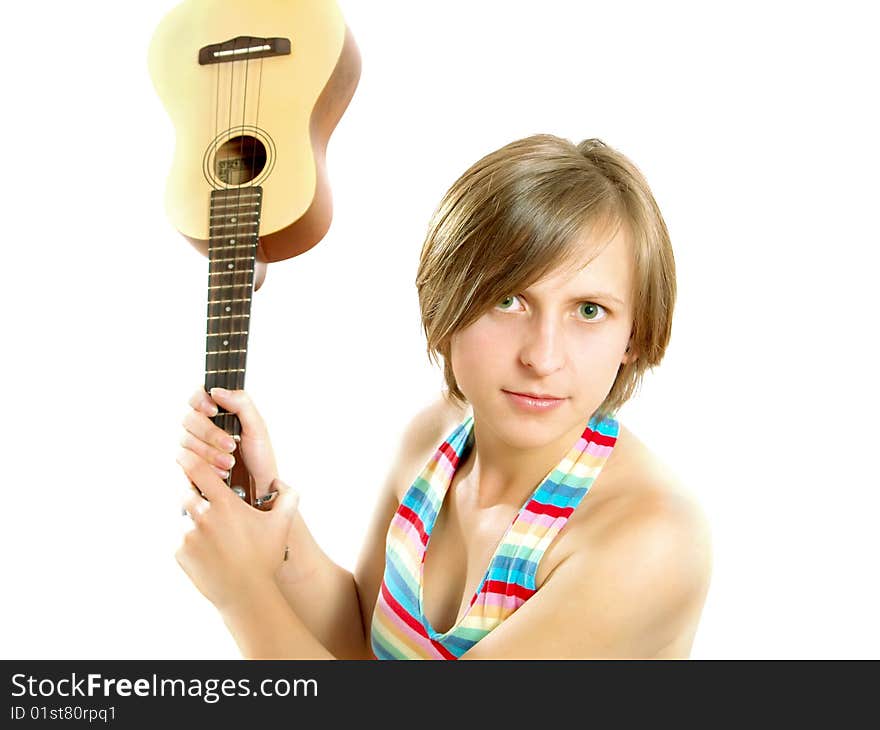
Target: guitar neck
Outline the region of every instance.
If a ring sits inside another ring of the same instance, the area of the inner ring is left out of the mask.
[[[213,387],[244,389],[257,244],[259,240],[259,228],[262,199],[262,188],[257,186],[213,190],[211,194],[209,236],[209,267],[205,379],[206,392]],[[240,436],[241,428],[237,416],[221,408],[214,422],[233,436]]]

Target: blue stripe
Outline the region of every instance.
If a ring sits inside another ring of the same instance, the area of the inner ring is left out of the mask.
[[[490,571],[490,579],[497,580],[494,576],[505,572],[516,573],[528,573],[534,570],[536,563],[531,557],[533,551],[529,551],[529,557],[519,557],[507,556],[500,553],[496,554],[492,562]]]
[[[433,513],[434,509],[430,498],[428,492],[431,488],[428,482],[419,475],[416,479],[405,495],[401,503],[410,509],[421,517],[421,511],[426,507]]]
[[[447,637],[440,642],[445,648],[457,657],[459,657],[476,644],[479,639],[471,640],[459,635],[453,634]]]
[[[418,610],[417,605],[419,601],[395,564],[396,557],[386,553],[386,567],[383,580],[394,598],[411,616],[416,616]]]
[[[543,504],[547,504],[562,508],[572,506],[572,503],[578,503],[587,492],[586,487],[574,487],[554,482],[548,479],[539,488],[533,495],[533,499]]]

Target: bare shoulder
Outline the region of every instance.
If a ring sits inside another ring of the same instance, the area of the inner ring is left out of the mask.
[[[609,541],[626,540],[628,536],[654,534],[655,538],[663,531],[669,540],[676,539],[710,549],[710,528],[708,520],[696,494],[662,458],[625,426],[621,424],[617,443],[608,461],[596,482],[597,502],[603,505],[602,519],[593,519],[589,530],[582,530],[580,546],[592,550]]]
[[[578,576],[594,585],[606,585],[605,599],[616,608],[604,628],[611,634],[618,629],[642,627],[644,646],[659,647],[655,656],[688,656],[711,581],[713,557],[710,523],[696,495],[669,466],[622,424],[619,443],[623,445],[615,468],[611,471],[593,511],[592,519],[582,519],[571,533],[565,554],[560,555],[544,580],[556,571]]]

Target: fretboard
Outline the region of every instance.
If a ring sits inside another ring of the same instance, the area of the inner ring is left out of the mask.
[[[229,389],[244,389],[246,361],[254,281],[255,260],[258,241],[262,193],[262,187],[241,188],[213,190],[211,194],[209,238],[209,264],[205,380],[205,390],[217,386]],[[214,417],[215,423],[233,435],[240,435],[239,419],[221,409],[220,415]]]

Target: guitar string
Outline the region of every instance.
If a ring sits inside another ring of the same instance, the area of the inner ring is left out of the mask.
[[[212,204],[216,199],[213,192],[218,189],[215,179],[218,171],[218,162],[217,157],[218,147],[220,84],[220,63],[214,63],[215,69],[215,109],[213,133],[210,137],[211,141],[211,146],[208,152],[208,178],[211,189],[210,197]],[[219,236],[213,234],[210,227],[212,223],[211,218],[214,206],[209,204],[209,286],[213,284],[211,274],[211,263],[218,255]],[[212,351],[212,345],[219,345],[221,341],[218,336],[213,343],[210,336],[221,331],[220,320],[214,320],[217,324],[212,327],[209,318],[208,334],[206,345],[206,351]],[[217,382],[217,373],[206,374],[206,387],[209,391]],[[224,428],[224,415],[219,414],[212,419],[215,425]],[[209,289],[209,296],[208,317],[212,316],[210,303],[217,297],[210,295],[213,290]],[[207,364],[210,358],[206,357],[206,370],[210,369]],[[215,356],[214,361],[220,361],[221,357]],[[210,118],[209,121],[209,135],[210,133]],[[218,365],[213,369],[219,369]]]
[[[250,287],[250,291],[248,295],[251,300],[248,308],[253,318],[253,304],[255,285],[257,262],[257,251],[259,244],[260,221],[262,216],[262,192],[260,196],[255,207],[259,211],[259,215],[254,216],[257,222],[254,233],[256,240],[253,242],[251,250],[253,257],[252,263],[254,285]],[[254,128],[254,143],[252,152],[251,171],[256,171],[256,148],[259,141],[259,119],[260,101],[262,81],[263,59],[264,58],[261,54],[259,62],[259,79],[256,103],[256,110]],[[250,326],[250,318],[248,323]]]
[[[230,289],[230,330],[238,332],[250,331],[249,320],[244,317],[244,300],[248,275],[248,263],[246,254],[248,242],[241,239],[246,227],[242,214],[242,196],[245,189],[242,178],[246,173],[243,153],[246,114],[249,61],[247,50],[250,45],[250,37],[242,37],[245,52],[245,62],[242,101],[242,120],[241,127],[236,135],[231,123],[235,97],[230,92],[230,118],[229,129],[230,139],[238,139],[237,161],[238,165],[234,186],[237,190],[235,197],[233,236],[235,241],[233,250],[234,267]],[[232,352],[227,355],[227,377],[230,383],[227,387],[233,389],[243,389],[244,377],[241,352]],[[240,334],[229,338],[231,350],[242,350],[249,336]],[[237,414],[231,414],[230,419],[233,436],[241,436],[241,424]],[[232,69],[238,64],[233,53]]]
[[[223,365],[219,374],[223,376],[222,388],[235,389],[235,374],[230,372],[234,359],[230,350],[236,349],[236,339],[242,336],[231,334],[244,329],[237,326],[235,303],[237,287],[236,283],[240,270],[240,264],[238,254],[239,239],[238,232],[240,212],[239,207],[241,193],[239,188],[235,207],[231,209],[224,207],[224,223],[228,222],[232,223],[231,234],[224,232],[225,249],[231,256],[224,255],[223,258],[232,258],[231,277],[223,282],[224,306],[220,307],[219,316],[225,315],[227,305],[230,309],[230,316],[228,320],[217,320],[228,322],[226,351],[220,359]],[[236,52],[238,48],[238,37],[233,42],[232,57],[229,63],[230,81],[228,104],[229,110],[226,135],[226,144],[234,140],[234,131],[232,127],[232,115],[235,97],[234,91],[235,85]],[[238,185],[238,180],[233,177],[236,173],[234,151],[232,157],[228,156],[231,150],[227,150],[227,159],[226,176],[221,178],[227,191]],[[237,415],[227,411],[224,415],[224,430],[234,438],[237,434]],[[224,196],[223,206],[228,206],[232,199],[232,194],[227,192]],[[232,469],[228,469],[227,485],[232,487]]]
[[[247,308],[243,300],[250,295],[248,291],[248,282],[253,274],[247,274],[247,268],[254,268],[247,255],[251,248],[250,234],[247,232],[242,250],[242,280],[239,285],[237,276],[236,290],[240,287],[242,294],[238,297],[238,309],[233,305],[233,310],[240,314],[239,318],[243,324],[242,331],[246,329],[250,332],[250,318],[245,318],[244,313]],[[245,51],[244,85],[242,105],[242,120],[240,134],[240,144],[242,148],[241,163],[242,173],[249,174],[245,164],[244,154],[246,113],[247,109],[247,96],[249,76],[249,61],[250,53]],[[242,352],[235,352],[235,366],[234,380],[236,384],[236,389],[243,389],[245,378],[244,366],[246,353]],[[236,246],[239,246],[239,224],[243,223],[241,219],[241,207],[242,193],[247,189],[249,195],[245,199],[252,203],[253,187],[250,183],[246,188],[240,182],[236,207],[238,220],[236,226]],[[245,49],[252,45],[251,38],[245,38]],[[249,334],[246,338],[241,335],[241,344],[249,340]],[[250,226],[242,225],[243,230],[247,231]],[[236,350],[244,350],[247,348],[239,346]],[[251,216],[245,216],[249,223]],[[241,427],[239,422],[239,432]]]
[[[229,354],[225,353],[216,357],[216,384],[229,390]],[[229,190],[232,170],[227,151],[219,162],[226,167],[219,176],[220,190]],[[230,72],[230,84],[227,105],[229,109],[229,118],[231,121],[234,80],[234,53],[236,45],[233,43],[233,62],[228,64]],[[221,426],[226,433],[234,436],[234,415],[224,409]],[[223,342],[232,342],[230,332],[234,331],[234,327],[222,324],[227,320],[217,319],[219,333],[231,339],[225,340],[219,336],[221,347],[227,347]],[[221,231],[219,254],[218,258],[228,258],[229,236],[225,227]],[[217,132],[216,141],[218,151],[223,149],[231,137],[230,123],[227,122],[226,133]],[[225,299],[232,288],[227,285],[222,275],[218,275],[217,280],[221,288],[216,290],[220,295],[219,300]],[[221,215],[225,214],[228,194],[220,196]],[[230,468],[226,480],[227,486],[232,487],[232,472]],[[217,316],[222,317],[225,310],[221,303],[217,308]],[[218,68],[227,68],[227,63],[220,62]],[[232,263],[237,267],[237,261]],[[234,260],[234,248],[232,254]]]
[[[230,70],[230,82],[228,103],[229,111],[227,124],[226,143],[232,141],[232,111],[234,95],[235,60],[238,40],[233,41],[232,58],[229,64]],[[232,249],[234,268],[232,277],[233,285],[238,271],[237,248],[238,244],[235,225],[232,235],[235,243]],[[229,354],[224,357],[226,366],[224,372],[218,373],[223,376],[222,388],[230,389],[234,386],[230,383],[229,362]],[[232,186],[230,182],[233,173],[232,160],[228,162],[226,179],[224,181],[227,192]],[[226,417],[234,437],[234,413]],[[224,295],[234,291],[234,286],[224,286]],[[233,317],[229,322],[231,331],[235,331]],[[230,193],[225,193],[224,198],[232,197]],[[228,246],[229,239],[227,237],[226,241]],[[229,343],[233,341],[230,336]],[[224,200],[224,206],[228,202]]]
[[[227,63],[221,62],[216,64],[218,68],[217,95],[217,109],[215,113],[215,162],[219,185],[218,190],[229,191],[232,168],[228,158],[217,160],[217,154],[231,138],[231,122],[233,95],[236,41],[234,43],[232,60],[228,65],[230,72],[230,83],[227,103],[229,111],[226,133],[220,133],[218,124],[219,110],[220,69],[227,67]],[[228,326],[224,328],[223,321],[225,298],[235,298],[229,292],[235,288],[224,281],[222,275],[217,275],[218,284],[221,288],[213,290],[219,293],[217,311],[217,333],[221,335],[226,334],[228,339],[217,337],[219,348],[231,347],[233,342],[234,318],[230,318]],[[218,386],[227,389],[231,387],[229,380],[229,353],[225,352],[215,357],[216,363],[214,381]],[[226,253],[230,253],[233,260],[233,283],[237,272],[238,263],[235,257],[235,248],[229,249],[230,237],[224,225],[218,237],[218,259],[231,258]],[[224,409],[219,426],[228,434],[234,436],[234,415]],[[220,216],[226,216],[229,195],[225,194],[218,198]],[[232,487],[232,471],[230,468],[226,480],[227,486]],[[230,240],[235,240],[234,229]],[[226,224],[225,218],[221,218],[222,223]],[[221,265],[217,271],[224,270]],[[231,343],[225,346],[224,342]]]
[[[242,335],[231,335],[232,332],[242,331],[243,327],[237,325],[239,318],[236,311],[237,283],[241,268],[238,252],[240,243],[238,232],[240,216],[240,205],[241,191],[238,176],[240,169],[235,167],[235,156],[229,158],[226,181],[227,190],[238,187],[235,205],[231,210],[234,214],[229,216],[229,221],[233,223],[231,237],[225,240],[233,242],[231,250],[233,261],[232,274],[228,282],[224,282],[224,294],[229,301],[225,303],[230,307],[230,317],[228,321],[229,343],[228,349],[223,357],[224,367],[224,388],[236,389],[236,373],[231,371],[235,359],[229,350],[237,349],[236,340]],[[230,65],[229,115],[227,127],[227,143],[236,138],[232,125],[232,117],[235,98],[235,86],[236,52],[238,48],[238,37],[233,43],[233,54]],[[240,434],[237,415],[230,412],[226,415],[227,422],[225,430],[234,437]],[[226,196],[225,205],[229,205],[232,199],[231,193]],[[232,471],[230,468],[227,482],[231,487]],[[231,209],[225,208],[227,214]],[[230,150],[234,156],[236,151]]]

